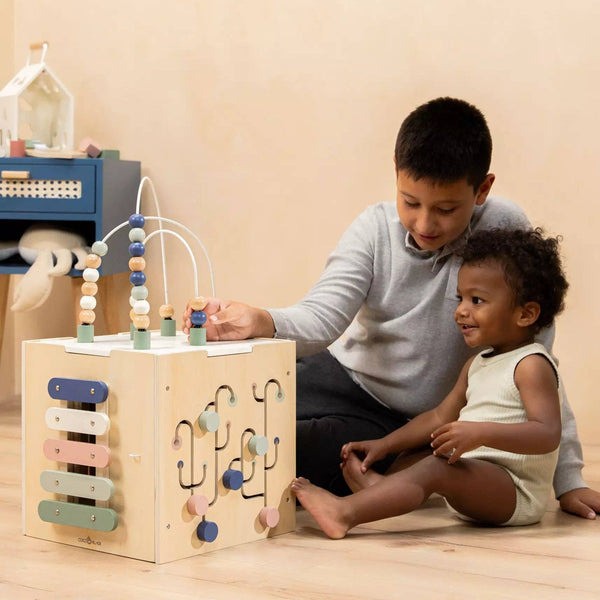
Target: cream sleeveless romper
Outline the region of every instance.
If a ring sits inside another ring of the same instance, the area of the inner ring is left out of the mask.
[[[529,355],[540,354],[546,357],[553,367],[557,375],[559,398],[562,407],[562,387],[556,365],[544,346],[538,343],[534,343],[503,354],[486,357],[489,349],[476,356],[471,365],[468,373],[467,402],[460,413],[459,420],[481,422],[516,423],[526,421],[527,416],[514,381],[514,372],[519,362]],[[514,482],[516,489],[516,508],[510,519],[502,525],[511,526],[533,524],[541,519],[545,511],[552,487],[553,476],[558,457],[558,448],[550,453],[537,455],[522,455],[483,446],[463,454],[461,458],[473,458],[490,461],[497,464],[506,470]]]

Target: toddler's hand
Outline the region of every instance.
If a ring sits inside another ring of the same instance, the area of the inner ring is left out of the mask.
[[[455,421],[446,424],[435,430],[431,435],[432,439],[431,446],[434,450],[433,454],[437,456],[447,456],[449,465],[455,463],[463,453],[481,446],[480,432],[481,428],[479,423],[463,421]]]
[[[341,450],[342,469],[346,462],[350,453],[355,453],[356,455],[364,457],[361,464],[361,472],[365,473],[370,468],[372,464],[386,457],[387,452],[381,438],[374,440],[368,440],[364,441],[350,442],[344,445]]]

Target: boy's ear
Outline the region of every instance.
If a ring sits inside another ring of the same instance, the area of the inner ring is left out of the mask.
[[[482,183],[479,187],[476,194],[476,205],[480,206],[485,202],[488,196],[493,184],[495,180],[495,175],[492,173],[488,173]]]
[[[517,320],[517,325],[523,327],[528,327],[534,324],[538,318],[540,314],[541,310],[539,303],[532,301],[522,306],[518,307]]]

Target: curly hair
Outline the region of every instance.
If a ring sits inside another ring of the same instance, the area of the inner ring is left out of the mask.
[[[540,314],[534,326],[536,332],[552,323],[554,319],[564,308],[564,300],[568,286],[562,267],[559,251],[560,237],[544,237],[542,228],[531,230],[517,230],[493,229],[477,232],[471,236],[464,247],[458,254],[463,260],[463,264],[482,264],[491,263],[499,265],[502,269],[505,280],[514,293],[516,305],[523,305],[528,302],[537,302],[540,307]]]

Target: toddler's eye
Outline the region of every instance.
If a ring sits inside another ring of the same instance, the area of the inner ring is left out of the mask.
[[[479,297],[473,297],[472,300],[473,304],[481,304],[483,301],[483,299]]]

